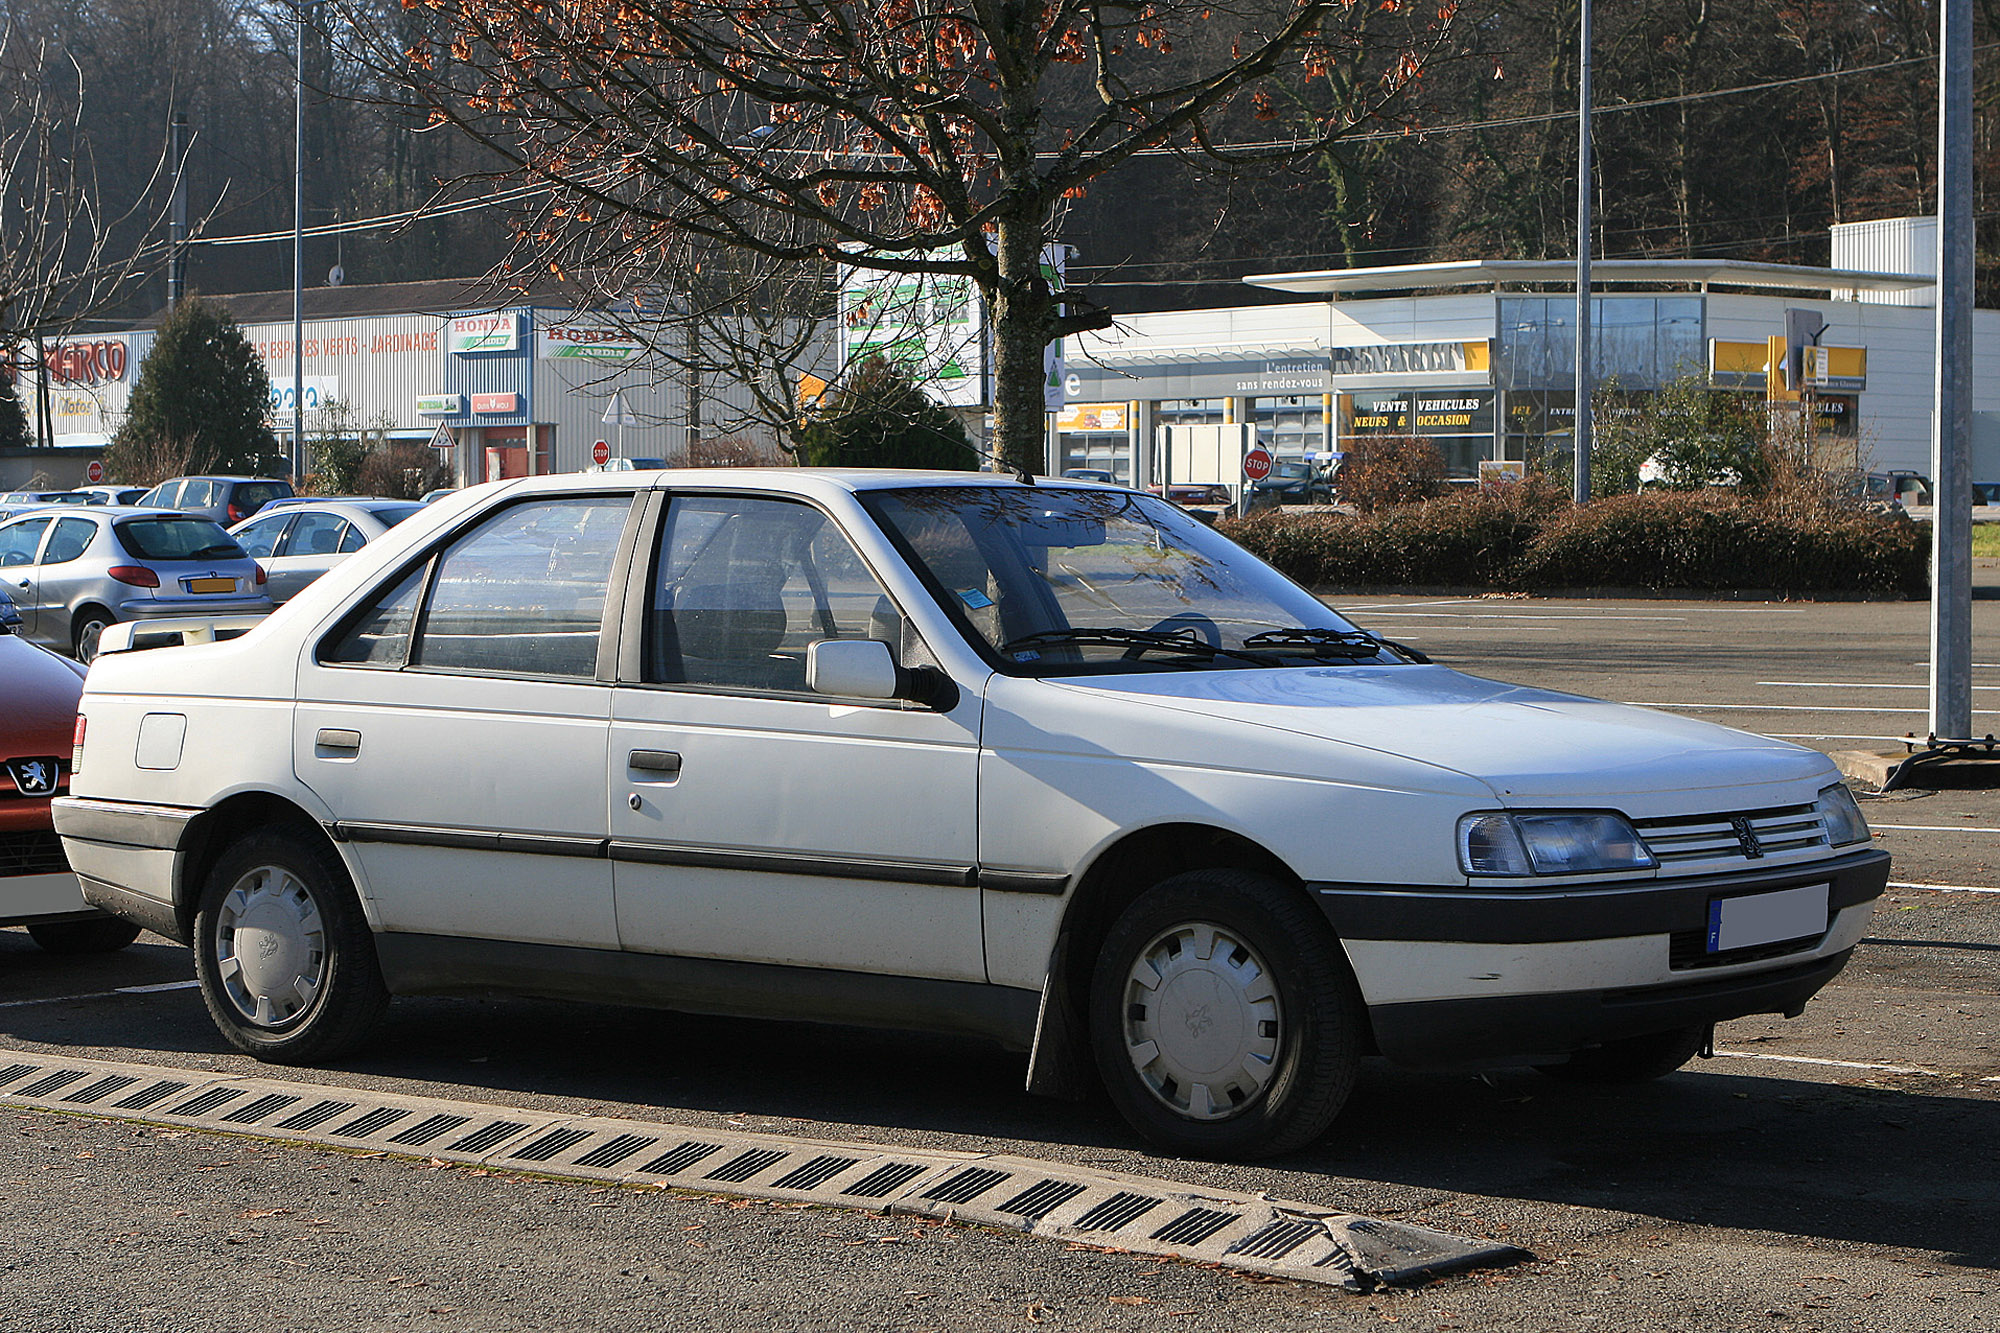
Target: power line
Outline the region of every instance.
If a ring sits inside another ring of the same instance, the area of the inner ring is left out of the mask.
[[[310,237],[332,236],[382,230],[524,200],[555,191],[554,185],[540,184],[522,186],[490,196],[305,228],[303,234]],[[1921,56],[1697,93],[1597,106],[1592,113],[1597,116],[1712,100],[1933,63],[1933,57]],[[1569,110],[1346,135],[1332,142],[1339,144],[1398,141],[1414,138],[1574,121],[1579,113]],[[290,229],[238,236],[189,238],[188,244],[221,247],[289,241],[294,233]],[[1304,148],[1308,142],[1296,138],[1215,145],[1221,153],[1266,151],[1291,147]],[[1160,147],[1135,149],[1134,157],[1186,157],[1186,149]],[[1995,49],[1999,42],[1973,47],[1974,55]],[[1054,151],[1037,154],[1048,159],[1059,155]]]

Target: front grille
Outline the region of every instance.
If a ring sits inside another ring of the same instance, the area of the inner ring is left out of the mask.
[[[69,868],[58,835],[52,831],[37,831],[0,833],[0,877],[7,877],[66,872]]]
[[[1800,805],[1753,811],[1634,821],[1635,828],[1662,868],[1708,865],[1741,865],[1779,855],[1827,846],[1827,834],[1813,805]]]

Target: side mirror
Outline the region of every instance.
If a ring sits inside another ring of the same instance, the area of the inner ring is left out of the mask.
[[[877,640],[859,639],[835,639],[813,642],[808,649],[806,671],[807,687],[816,693],[854,698],[889,700],[900,696],[901,673],[888,645]]]

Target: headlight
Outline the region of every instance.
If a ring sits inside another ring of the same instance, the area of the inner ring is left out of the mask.
[[[1460,864],[1468,875],[1514,876],[1553,875],[1655,868],[1657,863],[1628,821],[1618,815],[1604,813],[1524,814],[1489,812],[1464,816],[1457,825]]]
[[[1821,790],[1815,803],[1815,810],[1821,820],[1830,846],[1840,846],[1854,843],[1871,841],[1871,835],[1853,794],[1843,785],[1836,784]]]

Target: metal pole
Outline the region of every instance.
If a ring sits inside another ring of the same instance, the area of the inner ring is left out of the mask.
[[[1972,739],[1970,700],[1971,614],[1971,526],[1970,457],[1974,233],[1972,207],[1972,0],[1944,0],[1941,10],[1939,93],[1938,229],[1935,388],[1932,441],[1932,476],[1934,499],[1931,620],[1930,733],[1935,740]]]
[[[303,256],[304,168],[304,72],[305,8],[302,4],[295,8],[296,27],[295,108],[295,181],[293,255],[294,318],[293,361],[293,425],[290,454],[294,483],[302,481],[305,474],[303,431]]]
[[[171,123],[171,151],[173,159],[173,188],[170,219],[170,256],[168,268],[168,302],[170,308],[177,307],[185,293],[185,246],[187,234],[186,188],[184,174],[186,147],[187,119],[185,113],[175,113]]]
[[[1591,497],[1592,395],[1594,383],[1591,340],[1591,102],[1592,0],[1580,0],[1578,107],[1577,244],[1574,446],[1574,499],[1577,504],[1587,503]]]

